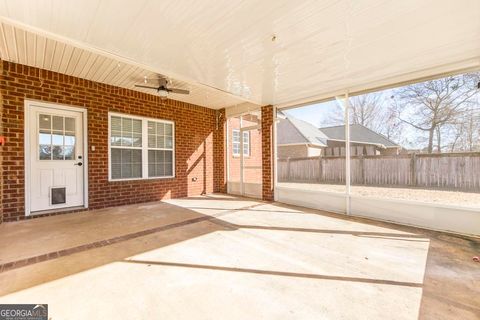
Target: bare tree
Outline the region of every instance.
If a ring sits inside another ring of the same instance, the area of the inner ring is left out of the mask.
[[[472,106],[471,109],[452,126],[452,140],[448,147],[450,151],[480,151],[480,111],[476,108]]]
[[[442,145],[442,128],[459,123],[462,118],[473,108],[478,110],[474,98],[477,93],[477,88],[478,74],[466,74],[457,76],[450,76],[445,78],[414,84],[399,88],[394,90],[395,103],[398,108],[398,118],[403,122],[418,130],[428,133],[428,143],[427,150],[429,153],[433,152],[434,142],[436,139],[437,150],[441,153]]]
[[[359,124],[369,128],[375,131],[379,131],[383,124],[386,116],[384,112],[383,103],[383,96],[381,92],[379,93],[372,93],[356,96],[350,98],[350,108],[349,112],[350,116],[350,122],[353,124]]]
[[[382,134],[392,141],[400,142],[401,129],[404,124],[397,118],[397,114],[394,107],[386,96],[386,92],[378,92],[374,93],[369,93],[349,98],[349,118],[350,124],[360,124],[378,133]],[[319,124],[321,126],[327,126],[332,124],[330,123],[344,123],[344,111],[343,106],[340,102],[336,105],[336,109],[332,110],[328,118]]]

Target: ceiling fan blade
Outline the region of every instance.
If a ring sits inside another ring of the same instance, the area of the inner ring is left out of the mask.
[[[158,87],[154,87],[150,86],[142,85],[135,84],[135,87],[137,87],[151,89],[158,90]]]
[[[190,92],[189,90],[174,88],[169,88],[168,90],[173,93],[180,94],[189,94]]]

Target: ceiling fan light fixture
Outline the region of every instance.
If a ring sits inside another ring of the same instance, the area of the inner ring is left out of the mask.
[[[159,89],[158,92],[159,96],[162,97],[167,97],[168,95],[168,91],[163,89]]]

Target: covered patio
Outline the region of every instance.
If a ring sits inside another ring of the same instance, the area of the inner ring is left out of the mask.
[[[198,0],[0,0],[0,317],[23,308],[41,313],[44,319],[480,319],[480,69],[480,0]]]
[[[346,217],[315,210],[224,195],[210,195],[133,205],[3,224],[0,228],[1,255],[0,290],[0,303],[34,303],[39,300],[49,304],[52,318],[84,319],[89,318],[125,318],[142,319],[151,316],[180,319],[210,319],[227,315],[231,319],[259,318],[292,319],[318,318],[413,319],[419,315],[424,319],[474,318],[480,313],[474,280],[478,277],[478,267],[469,261],[479,246],[478,240],[357,218]]]

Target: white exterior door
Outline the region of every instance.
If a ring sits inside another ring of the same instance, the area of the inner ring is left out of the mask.
[[[257,198],[262,198],[262,152],[260,123],[261,115],[260,111],[251,111],[239,116],[235,116],[227,118],[227,159],[228,161],[227,192],[231,194]]]
[[[51,108],[31,103],[27,106],[29,131],[28,136],[29,159],[25,160],[29,168],[26,188],[29,193],[29,211],[33,213],[40,211],[72,207],[85,206],[84,182],[84,171],[85,165],[84,161],[83,120],[83,112],[70,109]]]

